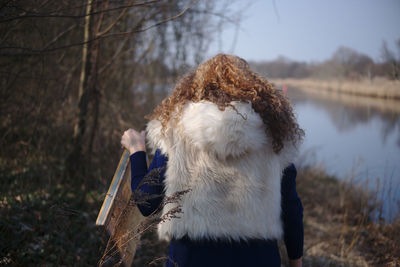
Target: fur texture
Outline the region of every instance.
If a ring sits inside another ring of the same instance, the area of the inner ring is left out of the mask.
[[[187,102],[179,120],[170,120],[163,132],[160,121],[154,120],[150,121],[147,128],[149,145],[154,149],[158,148],[168,156],[165,184],[165,196],[171,196],[175,193],[184,190],[189,190],[182,198],[180,202],[167,204],[163,209],[163,214],[180,204],[183,211],[176,218],[160,223],[158,227],[159,236],[163,239],[180,238],[185,235],[194,240],[203,238],[214,239],[243,240],[252,238],[271,239],[280,239],[283,231],[280,218],[281,210],[281,197],[280,186],[282,171],[293,158],[296,151],[294,147],[286,146],[278,155],[273,151],[270,138],[265,134],[264,125],[259,115],[252,109],[250,104],[237,102],[230,103],[236,108],[228,107],[223,111],[219,110],[216,104],[207,101],[195,102]]]

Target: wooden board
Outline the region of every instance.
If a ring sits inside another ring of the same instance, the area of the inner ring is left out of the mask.
[[[126,266],[131,266],[140,238],[136,231],[137,227],[144,219],[137,207],[133,203],[130,181],[130,175],[129,152],[124,150],[101,208],[96,221],[96,225],[104,227],[110,236],[106,249],[99,265],[104,266],[112,265],[119,262]]]

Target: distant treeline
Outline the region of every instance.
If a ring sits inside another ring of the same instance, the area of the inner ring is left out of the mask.
[[[385,77],[392,80],[398,80],[400,76],[400,38],[396,43],[398,50],[397,54],[388,48],[387,43],[384,41],[381,48],[381,55],[382,61],[376,62],[370,57],[351,48],[345,47],[339,47],[328,60],[318,63],[311,63],[294,61],[282,56],[272,61],[250,62],[251,67],[264,76],[271,78],[316,78],[320,79],[339,78],[354,80],[358,80],[364,78]]]

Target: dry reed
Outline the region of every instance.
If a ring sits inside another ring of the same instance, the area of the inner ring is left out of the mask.
[[[392,223],[376,222],[373,219],[381,204],[377,201],[376,192],[369,192],[357,186],[352,181],[342,182],[333,177],[328,176],[323,170],[312,168],[305,168],[299,171],[298,184],[298,190],[304,205],[305,247],[304,266],[398,266],[400,262],[400,236],[396,233],[400,232],[400,218],[395,219]]]
[[[400,99],[400,81],[396,80],[388,80],[383,78],[363,79],[357,81],[338,79],[327,80],[307,79],[294,79],[274,79],[273,81],[275,84],[280,86],[285,85],[291,87],[295,87],[307,91],[328,91],[348,94],[352,95],[374,97],[392,99]]]

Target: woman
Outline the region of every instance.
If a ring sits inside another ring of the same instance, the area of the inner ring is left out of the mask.
[[[220,266],[280,266],[280,258],[276,240],[284,238],[292,266],[301,266],[303,243],[302,205],[295,189],[296,170],[292,162],[304,132],[299,128],[288,100],[268,82],[250,70],[246,61],[234,56],[220,54],[202,64],[178,83],[172,94],[155,109],[147,126],[147,140],[155,155],[148,170],[146,165],[145,142],[145,132],[139,133],[131,129],[124,133],[121,142],[131,153],[132,185],[133,192],[142,191],[155,197],[140,198],[144,194],[135,194],[139,209],[146,216],[157,210],[164,198],[161,216],[162,220],[158,227],[159,238],[170,241],[168,266]],[[160,184],[143,183],[144,176],[152,170],[158,170],[156,178]]]

